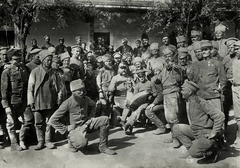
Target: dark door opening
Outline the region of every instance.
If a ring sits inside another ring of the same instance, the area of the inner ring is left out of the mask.
[[[96,45],[98,41],[98,37],[100,37],[105,41],[103,42],[109,46],[110,44],[110,32],[94,32],[94,41]]]
[[[9,46],[14,45],[14,31],[0,31],[0,46]]]

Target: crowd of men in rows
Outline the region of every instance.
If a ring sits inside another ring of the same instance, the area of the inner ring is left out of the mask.
[[[88,141],[86,134],[96,130],[100,130],[99,152],[112,155],[117,153],[107,147],[109,125],[121,126],[126,134],[132,134],[134,125],[143,115],[158,127],[152,134],[159,135],[171,131],[171,136],[165,143],[173,143],[173,148],[179,148],[182,144],[189,150],[180,157],[199,157],[206,161],[215,162],[228,137],[227,131],[228,115],[233,103],[234,112],[238,127],[236,145],[240,144],[240,94],[240,69],[240,41],[236,38],[223,39],[226,29],[224,25],[220,24],[215,27],[215,41],[202,40],[201,30],[196,29],[191,31],[192,44],[187,47],[187,39],[183,36],[176,37],[177,47],[170,44],[168,34],[164,34],[162,41],[164,44],[160,47],[158,43],[149,43],[149,37],[143,32],[141,39],[136,41],[135,49],[128,45],[128,40],[124,38],[121,46],[114,51],[112,46],[108,47],[102,38],[98,38],[98,42],[90,47],[90,52],[86,48],[86,43],[82,43],[80,36],[76,37],[76,44],[70,48],[65,46],[63,38],[59,39],[59,45],[55,47],[50,43],[50,36],[44,36],[45,44],[39,49],[36,39],[32,39],[32,47],[27,49],[26,64],[22,62],[21,52],[16,49],[1,48],[1,124],[0,135],[2,140],[0,147],[3,148],[3,136],[8,134],[11,144],[11,148],[19,151],[27,149],[25,142],[25,138],[34,123],[38,143],[35,149],[39,150],[43,149],[45,144],[50,150],[54,148],[52,141],[52,128],[67,137],[70,150],[75,152],[87,145]],[[18,141],[16,129],[20,121],[21,125]],[[3,128],[6,121],[7,133]]]

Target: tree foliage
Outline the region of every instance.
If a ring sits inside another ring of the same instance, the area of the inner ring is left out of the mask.
[[[228,20],[229,22],[228,12],[236,12],[240,5],[240,1],[230,0],[214,0],[216,1],[208,0],[165,0],[165,2],[160,1],[156,1],[154,5],[151,9],[148,9],[146,13],[142,16],[134,19],[128,19],[129,23],[137,21],[142,23],[141,25],[142,31],[149,32],[155,30],[160,34],[167,30],[171,27],[173,23],[176,25],[175,32],[180,35],[189,35],[189,32],[192,27],[197,24],[204,28],[204,25],[209,24],[212,28],[221,21],[227,25]]]
[[[27,36],[29,33],[30,28],[33,22],[37,22],[41,19],[40,16],[46,20],[55,19],[57,22],[57,28],[66,28],[69,22],[79,21],[79,19],[84,21],[88,23],[90,19],[94,18],[98,18],[100,21],[102,26],[105,26],[112,18],[116,17],[120,17],[119,13],[103,11],[99,9],[97,9],[93,3],[89,1],[83,2],[85,1],[71,0],[0,0],[0,22],[2,26],[6,29],[12,26],[14,27],[15,37],[15,43],[16,47],[21,47],[24,55],[25,49],[24,51]]]

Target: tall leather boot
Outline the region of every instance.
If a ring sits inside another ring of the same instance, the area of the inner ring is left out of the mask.
[[[8,131],[9,136],[11,143],[11,147],[12,149],[17,151],[21,151],[22,149],[17,143],[17,139],[16,132],[14,131]]]
[[[100,135],[99,150],[102,154],[103,153],[110,155],[113,155],[117,153],[115,151],[110,149],[107,147],[108,137],[108,126],[101,126],[100,129]]]

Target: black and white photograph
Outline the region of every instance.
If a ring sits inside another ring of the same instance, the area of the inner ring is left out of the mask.
[[[240,168],[240,0],[81,0],[0,0],[0,168]]]

